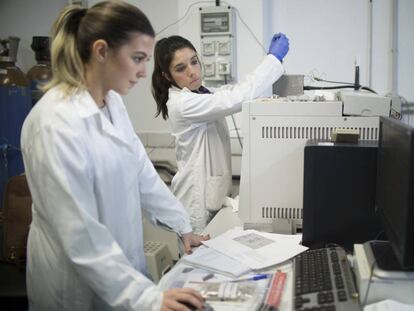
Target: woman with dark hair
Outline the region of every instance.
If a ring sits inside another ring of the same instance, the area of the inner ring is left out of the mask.
[[[191,222],[194,232],[201,233],[212,216],[222,205],[224,198],[229,194],[231,187],[231,158],[229,134],[225,116],[241,111],[242,102],[259,97],[283,74],[284,70],[281,62],[289,50],[289,42],[285,34],[276,34],[272,39],[268,54],[254,71],[237,84],[208,89],[202,86],[201,75],[201,66],[195,47],[187,40],[179,36],[173,36],[159,40],[155,45],[154,56],[154,70],[152,78],[152,92],[157,104],[157,115],[161,114],[164,119],[169,118],[172,125],[172,134],[175,138],[178,170],[172,181],[172,191],[189,211]]]
[[[25,167],[33,202],[32,213],[33,217],[28,240],[27,286],[30,310],[188,310],[184,304],[190,304],[201,310],[204,304],[200,294],[190,289],[171,289],[163,292],[151,282],[147,275],[143,243],[142,213],[154,224],[161,224],[177,232],[181,237],[187,252],[191,252],[191,246],[197,245],[207,237],[193,236],[188,214],[158,176],[134,130],[120,95],[125,94],[142,78],[146,77],[146,63],[151,56],[154,40],[154,31],[148,19],[138,8],[120,1],[105,1],[87,9],[72,7],[65,9],[55,23],[51,49],[53,80],[45,88],[46,92],[25,120],[22,131],[22,148]]]

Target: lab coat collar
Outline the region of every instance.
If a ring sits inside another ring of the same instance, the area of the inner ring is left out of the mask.
[[[172,85],[169,90],[169,92],[183,92],[181,91],[188,92],[192,92],[198,94],[209,94],[211,93],[210,90],[205,87],[201,85],[200,88],[201,88],[208,91],[206,92],[200,92],[192,91],[186,87],[183,87],[181,90],[179,87]]]
[[[190,92],[192,91],[186,87],[182,88],[182,89],[176,86],[172,85],[169,90],[171,92],[183,92],[181,91]]]
[[[103,132],[116,139],[128,145],[129,143],[123,130],[122,126],[122,122],[120,118],[119,104],[114,100],[114,94],[112,94],[113,90],[108,92],[105,97],[105,101],[111,116],[112,123],[101,113],[99,108],[90,94],[87,90],[80,90],[75,93],[73,99],[73,103],[76,107],[81,118],[86,119],[95,115],[101,121],[97,123],[99,123]]]
[[[94,100],[88,91],[84,89],[79,89],[74,93],[72,97],[72,101],[73,105],[77,108],[79,115],[83,119],[91,117],[92,115],[99,114],[100,112],[98,107]]]

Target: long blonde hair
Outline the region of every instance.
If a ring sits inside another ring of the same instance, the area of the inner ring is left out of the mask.
[[[43,91],[47,91],[51,88],[59,85],[66,95],[73,91],[80,88],[85,88],[85,64],[89,61],[91,54],[91,47],[94,42],[99,39],[105,40],[110,48],[117,49],[122,45],[128,43],[131,33],[138,32],[155,37],[154,29],[145,14],[136,7],[121,1],[105,1],[99,3],[88,9],[72,6],[67,7],[60,15],[54,24],[53,31],[51,49],[51,60],[53,77],[49,83],[43,87]]]

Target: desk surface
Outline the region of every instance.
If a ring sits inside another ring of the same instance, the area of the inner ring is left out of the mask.
[[[242,223],[237,214],[233,212],[231,207],[223,207],[217,214],[204,230],[203,234],[210,234],[211,238],[215,238],[226,231],[235,227],[241,227]],[[292,274],[292,264],[290,262],[281,265],[275,266],[265,271],[259,271],[262,272],[273,272],[279,269],[287,273],[285,288],[282,295],[279,311],[292,310],[293,281]],[[160,288],[164,290],[170,288],[173,280],[176,279],[183,274],[183,269],[187,267],[191,267],[182,261],[179,261],[170,272],[163,277],[159,284]],[[241,303],[233,303],[227,302],[209,301],[209,302],[215,311],[235,311],[254,310],[252,305],[249,303],[245,304]],[[392,298],[395,300],[401,300],[389,294],[390,287],[384,287],[384,291],[381,292],[380,284],[373,282],[371,292],[376,298],[373,302]],[[406,302],[403,298],[401,301],[407,303],[412,303],[412,295]],[[374,294],[374,287],[376,287],[375,291],[382,295],[381,297],[376,297]],[[414,281],[408,285],[414,288]],[[204,270],[207,275],[208,271]]]
[[[199,280],[200,273],[205,273],[205,275],[209,274],[210,272],[206,270],[198,269],[192,270],[195,271],[186,273],[184,272],[186,268],[194,268],[181,261],[179,261],[170,272],[167,273],[161,280],[158,285],[163,290],[173,287],[178,282],[185,279],[190,280]],[[216,301],[207,301],[213,307],[215,311],[253,311],[258,309],[263,299],[263,296],[255,297],[244,302]],[[288,311],[292,310],[292,265],[289,263],[280,265],[264,271],[260,271],[269,273],[276,272],[277,269],[287,273],[285,288],[282,295],[279,310],[282,311]],[[263,283],[257,284],[259,292],[264,293],[268,284],[268,280],[262,280],[258,281],[250,281],[253,282],[261,282]],[[218,282],[223,281],[223,279],[214,277],[207,282]]]
[[[210,234],[210,238],[214,238],[230,229],[242,226],[242,222],[237,215],[237,213],[233,212],[231,207],[225,207],[221,209],[207,226],[203,232],[203,234]],[[289,263],[285,263],[260,272],[274,272],[278,269],[287,273],[285,289],[281,298],[280,311],[288,310],[292,310],[292,265]],[[260,301],[250,301],[243,303],[213,301],[209,302],[215,311],[249,311],[253,310],[260,305]],[[168,289],[178,278],[183,277],[183,269],[192,267],[180,260],[173,268],[170,272],[165,275],[160,281],[158,285],[162,290]],[[220,280],[212,278],[211,282]],[[206,270],[202,270],[207,274],[210,273]],[[197,269],[197,273],[200,273],[201,269]],[[265,279],[263,284],[267,284]]]

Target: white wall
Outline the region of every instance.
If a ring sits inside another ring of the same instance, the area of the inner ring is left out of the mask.
[[[199,7],[215,5],[215,1],[205,1],[179,0],[172,1],[166,0],[157,1],[155,6],[154,1],[144,0],[129,0],[129,2],[138,6],[148,15],[157,33],[169,25],[184,17],[185,13],[188,12],[184,19],[158,34],[156,40],[172,35],[178,34],[190,40],[199,52],[200,50],[200,34]],[[149,91],[151,83],[149,75],[146,81],[141,82],[141,86],[132,91],[126,98],[128,103],[127,106],[136,129],[141,132],[170,132],[169,124],[161,118],[154,119],[155,109],[155,103]],[[262,49],[241,23],[239,17],[237,17],[236,29],[237,37],[237,68],[238,76],[241,77],[251,71],[260,61],[264,54]],[[263,37],[262,8],[262,0],[250,1],[245,1],[229,0],[224,4],[236,6],[240,15],[249,26],[260,42]],[[229,127],[233,137],[235,137],[233,124],[229,121]],[[152,72],[153,64],[152,61],[149,65],[148,72]],[[236,115],[237,124],[240,124],[240,114]],[[141,104],[137,106],[137,100],[142,100]],[[246,50],[246,46],[251,47]]]
[[[392,28],[392,14],[391,10],[392,1],[388,0],[375,0],[373,3],[373,18],[372,22],[373,26],[372,43],[372,87],[381,94],[386,94],[392,92],[392,70],[391,66]]]
[[[303,74],[307,75],[318,74],[326,79],[333,80],[354,82],[354,62],[356,57],[359,61],[362,83],[365,83],[366,77],[367,59],[366,55],[367,45],[367,30],[366,22],[367,10],[366,1],[356,0],[315,0],[311,1],[295,0],[276,0],[273,9],[274,15],[272,28],[276,31],[282,31],[289,35],[290,41],[290,51],[284,62],[287,72],[293,74]]]
[[[397,78],[398,84],[398,94],[402,95],[409,101],[414,102],[414,1],[410,0],[400,0],[398,10],[398,50],[398,74]]]
[[[228,5],[233,6],[238,10],[235,12],[236,26],[236,42],[237,48],[236,52],[237,58],[237,77],[239,79],[253,70],[260,62],[265,54],[262,47],[256,41],[241,20],[249,27],[259,42],[263,45],[264,30],[263,15],[265,1],[261,0],[247,1],[231,0],[221,1],[222,5]],[[179,24],[179,34],[185,37],[191,41],[200,53],[200,33],[199,6],[215,6],[215,1],[203,1],[205,2],[193,6],[188,17]],[[236,139],[237,135],[234,129],[235,127],[230,116],[227,120],[231,136],[233,139],[232,147],[233,153],[241,154],[241,150]],[[196,1],[186,0],[179,0],[179,6],[180,18],[186,12],[188,7]],[[241,113],[236,113],[235,118],[236,125],[239,129],[241,126]],[[268,43],[265,43],[266,50],[268,47]],[[272,94],[270,88],[268,94]]]
[[[236,7],[243,19],[249,26],[262,45],[267,49],[269,39],[274,32],[284,31],[291,40],[291,49],[285,61],[287,72],[305,74],[318,73],[329,79],[335,80],[354,81],[354,59],[358,56],[361,73],[361,82],[365,84],[369,83],[368,58],[369,36],[368,30],[369,0],[254,0],[248,1],[228,0],[222,2]],[[19,53],[19,65],[25,73],[35,63],[34,54],[30,49],[31,37],[35,35],[48,35],[52,24],[60,10],[67,4],[67,0],[31,0],[0,0],[0,38],[10,35],[16,35],[22,38]],[[190,5],[194,4],[185,19],[160,34],[158,38],[178,33],[190,39],[198,50],[200,42],[198,6],[215,5],[215,1],[173,0],[128,0],[143,10],[151,20],[156,31],[176,21],[184,15]],[[389,92],[389,79],[390,27],[391,23],[390,8],[391,0],[373,0],[373,24],[371,86],[381,94]],[[414,101],[414,90],[412,83],[414,45],[414,0],[398,0],[398,34],[397,91],[409,101]],[[169,124],[160,118],[154,119],[156,108],[150,90],[150,78],[153,66],[151,61],[148,67],[148,76],[125,98],[130,115],[136,130],[140,132],[169,132]],[[241,77],[253,69],[261,60],[263,51],[237,16],[237,60],[238,76]],[[93,5],[97,0],[89,0],[89,5]]]
[[[161,117],[155,118],[156,109],[156,105],[151,93],[151,77],[153,69],[153,59],[147,64],[147,78],[139,81],[137,86],[131,90],[131,91],[125,98],[127,108],[134,126],[137,132],[169,132],[169,125]],[[129,0],[128,2],[138,7],[147,15],[157,33],[160,29],[174,22],[178,19],[179,7],[178,0],[158,0],[154,1],[148,0]],[[178,26],[172,26],[163,33],[169,35],[177,34],[178,30]],[[91,6],[99,2],[99,0],[89,0],[88,3]]]
[[[0,38],[4,39],[10,36],[16,36],[20,38],[18,54],[18,65],[21,70],[26,73],[36,62],[34,53],[30,47],[32,40],[32,36],[50,36],[52,25],[61,9],[68,3],[67,0],[33,0],[29,1],[25,0],[0,0]]]
[[[318,73],[326,79],[352,82],[354,78],[354,61],[356,57],[359,61],[361,77],[360,83],[370,86],[380,94],[386,94],[394,91],[412,101],[414,100],[414,90],[411,86],[413,78],[414,64],[413,56],[414,50],[414,1],[410,0],[344,0],[269,0],[268,4],[273,13],[273,18],[269,26],[276,32],[284,30],[290,37],[291,49],[285,63],[288,73],[296,73],[307,74]],[[393,25],[396,29],[396,46],[394,50],[392,45]],[[392,8],[394,2],[396,7],[395,26],[393,23]],[[393,72],[396,76],[397,83],[395,91],[392,84]],[[396,64],[392,67],[392,53],[396,53]],[[372,19],[370,22],[370,4],[372,8]],[[370,39],[372,43],[372,51],[370,51]],[[372,36],[369,28],[372,23]],[[370,68],[369,57],[371,57],[371,71]]]
[[[325,77],[329,74],[331,79],[344,79],[354,81],[354,66],[355,58],[359,61],[362,83],[367,82],[369,73],[367,68],[369,40],[368,24],[369,0],[313,0],[309,1],[301,0],[263,0],[264,39],[265,45],[273,34],[277,32],[283,32],[287,34],[290,40],[290,50],[284,62],[287,73],[311,75],[319,73]],[[374,2],[382,2],[390,0],[374,0]],[[376,25],[377,29],[382,31],[381,25]],[[383,16],[379,17],[384,25]]]

